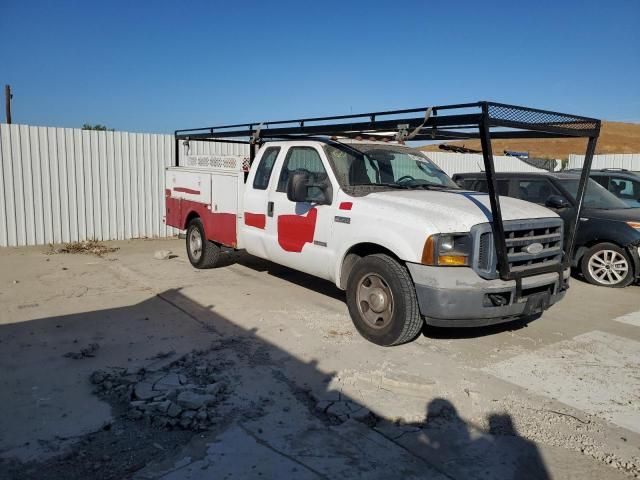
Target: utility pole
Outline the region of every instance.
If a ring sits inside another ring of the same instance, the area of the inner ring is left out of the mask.
[[[5,105],[6,121],[7,125],[12,123],[11,114],[11,100],[13,95],[11,93],[11,89],[10,85],[6,84],[5,87]]]

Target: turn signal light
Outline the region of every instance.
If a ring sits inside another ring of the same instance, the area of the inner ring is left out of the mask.
[[[431,266],[435,265],[434,253],[435,249],[434,240],[434,236],[429,236],[425,242],[423,249],[421,260],[421,263],[425,265],[431,265]]]
[[[632,222],[627,222],[628,225],[635,229],[640,229],[640,222],[636,222],[630,221]]]
[[[468,257],[459,255],[440,255],[438,258],[438,264],[444,266],[463,266],[467,265],[467,261]]]

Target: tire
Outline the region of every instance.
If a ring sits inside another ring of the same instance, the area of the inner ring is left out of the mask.
[[[390,256],[383,254],[373,254],[365,257],[357,261],[350,274],[347,283],[347,304],[354,326],[363,337],[377,345],[386,346],[399,345],[413,340],[421,331],[424,321],[420,314],[413,282],[406,268]]]
[[[600,243],[588,249],[584,254],[581,260],[581,271],[586,280],[590,283],[595,285],[613,288],[622,288],[627,286],[633,282],[634,278],[633,263],[631,258],[625,250],[614,244],[610,243]]]
[[[216,266],[220,257],[221,251],[220,247],[214,243],[206,239],[204,227],[200,218],[194,218],[188,224],[186,236],[186,248],[190,263],[196,268],[203,269],[212,268]],[[198,242],[200,249],[197,248]]]

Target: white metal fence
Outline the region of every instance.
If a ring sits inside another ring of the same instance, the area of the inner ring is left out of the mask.
[[[0,124],[0,246],[19,246],[76,241],[89,239],[106,240],[169,236],[177,232],[163,223],[164,202],[164,167],[173,163],[174,144],[172,135],[93,131],[76,129]],[[444,152],[424,152],[448,174],[482,171],[483,167],[482,155]],[[640,154],[626,155],[595,155],[593,168],[616,167],[640,171]],[[248,155],[247,146],[241,145],[191,142],[190,155],[217,154]],[[496,171],[542,171],[513,157],[495,156]],[[570,155],[569,167],[579,167],[584,156]]]
[[[640,153],[634,154],[604,154],[594,155],[592,166],[593,169],[612,168],[621,168],[633,171],[640,172]],[[579,155],[571,154],[569,157],[568,168],[581,168],[584,160],[584,155]]]
[[[450,176],[457,173],[476,172],[484,171],[484,164],[482,154],[466,154],[447,152],[431,152],[425,151],[424,154],[432,160]],[[501,156],[494,156],[494,162],[496,171],[501,172],[539,172],[544,170],[534,167],[522,161],[515,157]]]
[[[164,167],[172,163],[174,156],[174,144],[172,135],[92,131],[74,129],[0,124],[0,246],[19,246],[76,241],[89,239],[110,240],[174,235],[176,231],[164,224]],[[243,145],[191,142],[190,154],[223,154],[248,155],[248,149]]]

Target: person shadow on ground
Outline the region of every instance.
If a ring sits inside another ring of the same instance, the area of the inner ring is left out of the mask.
[[[547,480],[551,478],[537,447],[534,443],[520,436],[508,414],[492,414],[487,417],[488,430],[464,421],[459,415],[454,405],[448,399],[436,398],[427,405],[425,422],[414,426],[420,428],[412,435],[417,442],[405,437],[406,446],[431,463],[440,471],[455,478],[515,480]]]

